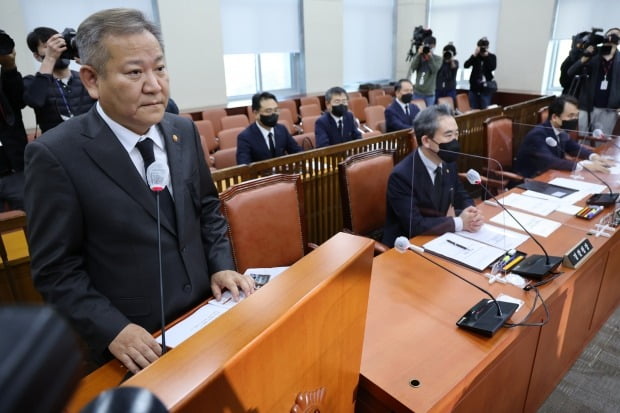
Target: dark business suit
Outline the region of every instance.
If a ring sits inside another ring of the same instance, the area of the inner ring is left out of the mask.
[[[156,209],[155,199],[122,145],[98,114],[95,105],[87,114],[70,119],[44,134],[26,148],[26,203],[32,272],[35,284],[46,300],[59,308],[91,347],[94,356],[99,362],[110,355],[106,353],[107,346],[128,323],[133,322],[152,332],[160,328],[160,306]],[[234,269],[227,233],[227,223],[220,214],[218,194],[204,160],[198,133],[190,120],[166,113],[158,127],[166,146],[176,213],[176,226],[162,214],[161,236],[166,320],[171,321],[210,295],[210,275],[221,270]]]
[[[351,112],[347,112],[342,116],[343,130],[341,135],[340,131],[336,122],[330,113],[325,112],[316,120],[315,127],[315,136],[317,148],[338,144],[361,138],[361,134],[356,127],[354,116]]]
[[[412,128],[414,118],[420,110],[416,104],[409,103],[409,115],[408,117],[401,105],[395,99],[385,110],[386,132],[390,132]]]
[[[529,178],[537,176],[549,169],[566,170],[570,171],[574,168],[575,162],[565,158],[565,154],[582,158],[588,158],[592,152],[570,138],[566,132],[562,131],[559,135],[559,143],[549,121],[538,125],[527,134],[520,145],[515,162],[515,171],[524,177]],[[555,147],[551,146],[546,142],[548,137],[553,138],[556,143]]]
[[[275,142],[275,156],[272,156],[271,152],[258,125],[254,122],[238,135],[236,155],[237,164],[248,164],[289,154],[300,152],[302,149],[292,137],[284,125],[278,124],[274,126],[273,131]]]
[[[433,202],[434,185],[425,166],[416,150],[396,165],[389,178],[387,192],[387,207],[383,243],[393,247],[395,239],[399,236],[411,237],[422,234],[441,234],[455,231],[454,218],[445,216],[449,208],[453,204],[457,217],[465,207],[473,206],[473,202],[463,187],[458,177],[455,163],[442,164],[443,173],[440,198],[438,202]]]

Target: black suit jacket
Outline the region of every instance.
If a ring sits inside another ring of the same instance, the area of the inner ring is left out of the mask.
[[[316,144],[317,148],[338,144],[361,138],[361,134],[357,129],[354,117],[351,112],[346,112],[343,116],[343,131],[341,136],[336,122],[329,112],[324,112],[317,120],[315,126],[315,130]]]
[[[238,137],[236,154],[237,164],[248,164],[255,162],[273,158],[270,150],[266,143],[262,133],[255,121],[241,132]],[[276,124],[273,133],[274,133],[276,157],[300,152],[302,149],[292,137],[284,125]]]
[[[395,100],[385,109],[386,132],[390,132],[412,128],[414,118],[420,110],[417,105],[410,103],[409,106],[409,116],[407,116],[401,105]]]
[[[160,303],[157,247],[156,202],[122,145],[93,107],[87,114],[73,118],[44,134],[26,148],[26,204],[32,273],[36,287],[48,302],[54,305],[67,317],[90,346],[96,359],[101,361],[111,340],[131,321],[152,332],[160,328]],[[197,130],[190,120],[167,113],[158,126],[165,141],[176,211],[176,230],[162,213],[161,236],[166,320],[171,321],[210,295],[210,273],[234,268],[225,219],[221,216],[219,198],[203,155]]]
[[[457,173],[456,163],[443,164],[443,175],[440,200],[437,204],[431,199],[435,188],[425,166],[416,150],[396,165],[389,178],[387,192],[387,213],[383,241],[386,245],[393,246],[395,239],[399,236],[413,237],[422,234],[434,234],[438,235],[455,230],[454,219],[445,215],[452,204],[457,215],[467,207],[474,204],[459,180]]]

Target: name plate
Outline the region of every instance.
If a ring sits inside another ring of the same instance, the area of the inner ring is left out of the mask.
[[[563,266],[574,269],[577,268],[585,262],[592,254],[594,250],[593,246],[588,239],[584,238],[577,244],[572,248],[565,254],[563,262]]]

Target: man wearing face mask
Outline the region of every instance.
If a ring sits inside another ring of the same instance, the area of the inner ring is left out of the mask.
[[[460,148],[458,141],[458,127],[451,110],[443,105],[434,105],[421,111],[414,120],[414,127],[418,148],[396,165],[389,178],[387,192],[387,214],[383,242],[392,247],[396,238],[401,235],[411,237],[423,234],[441,235],[446,232],[465,230],[473,232],[478,231],[483,223],[483,218],[479,210],[473,206],[473,201],[463,187],[458,177],[456,162]],[[448,211],[454,207],[454,216],[447,216]]]
[[[420,110],[417,105],[410,103],[413,97],[413,84],[407,79],[400,79],[395,86],[395,99],[385,110],[386,132],[390,132],[412,128],[414,119]]]
[[[272,94],[268,92],[256,93],[252,98],[252,107],[256,121],[239,134],[238,138],[236,156],[237,164],[248,164],[281,156],[296,153],[302,150],[290,134],[285,126],[278,123],[278,115],[279,111],[276,97]]]
[[[332,87],[326,92],[325,96],[326,110],[316,122],[315,127],[315,135],[317,148],[338,144],[361,138],[361,134],[357,128],[357,123],[355,118],[352,113],[348,111],[348,95],[344,89],[340,87]]]
[[[612,134],[618,118],[618,110],[620,110],[620,55],[617,51],[620,35],[620,28],[611,28],[604,35],[604,44],[597,49],[593,45],[586,48],[582,57],[572,65],[567,74],[572,76],[583,73],[584,69],[588,76],[583,79],[579,99],[579,130],[584,134],[600,128],[604,134]]]
[[[549,116],[547,121],[538,125],[525,136],[519,148],[515,163],[515,171],[524,177],[531,178],[539,175],[549,169],[564,170],[570,171],[574,169],[576,161],[569,159],[567,154],[574,158],[585,159],[592,161],[588,168],[603,172],[608,172],[605,164],[600,157],[585,146],[581,145],[569,137],[566,131],[573,131],[577,129],[578,117],[577,100],[571,96],[559,96],[549,106]]]
[[[24,102],[34,109],[38,125],[43,133],[64,121],[74,116],[87,112],[95,102],[90,96],[81,81],[78,72],[70,70],[69,66],[70,60],[61,58],[62,53],[67,49],[63,36],[53,29],[45,27],[38,27],[28,34],[27,43],[35,59],[41,63],[39,71],[34,75],[24,77]]]

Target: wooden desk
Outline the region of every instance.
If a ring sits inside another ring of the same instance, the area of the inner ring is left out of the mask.
[[[321,411],[340,412],[353,412],[354,394],[358,381],[374,242],[368,239],[340,232],[257,292],[221,316],[122,385],[144,387],[156,394],[171,411],[215,412],[234,411],[278,412],[291,410],[298,394],[308,395],[308,399],[317,401],[308,406],[300,405],[301,411],[316,405]],[[110,363],[84,379],[67,408],[67,412],[76,412],[103,390],[118,385],[125,373],[118,363]],[[324,389],[323,397],[315,392]]]
[[[550,321],[543,327],[521,327],[499,330],[493,338],[485,338],[458,328],[455,323],[471,306],[484,297],[482,293],[413,253],[399,254],[394,249],[374,259],[359,390],[356,411],[377,413],[394,411],[437,412],[447,411],[468,412],[497,412],[536,411],[579,355],[584,347],[620,302],[620,236],[617,232],[611,239],[589,237],[595,248],[594,256],[576,271],[561,267],[565,274],[540,289],[550,311]],[[580,219],[565,215],[562,219],[563,225],[549,237],[540,239],[551,255],[562,255],[579,240],[586,237],[584,226]],[[480,274],[440,259],[433,257],[469,280],[489,289],[495,296],[502,293],[524,300],[526,304],[511,318],[513,322],[520,320],[532,305],[534,294],[510,285],[490,284]],[[531,239],[519,248],[529,253],[541,253]],[[532,321],[540,321],[545,313],[538,303]],[[484,215],[490,217],[498,212],[498,208],[483,205]],[[416,237],[411,241],[420,246],[430,238]],[[409,386],[412,379],[419,380],[420,386],[416,388]]]

